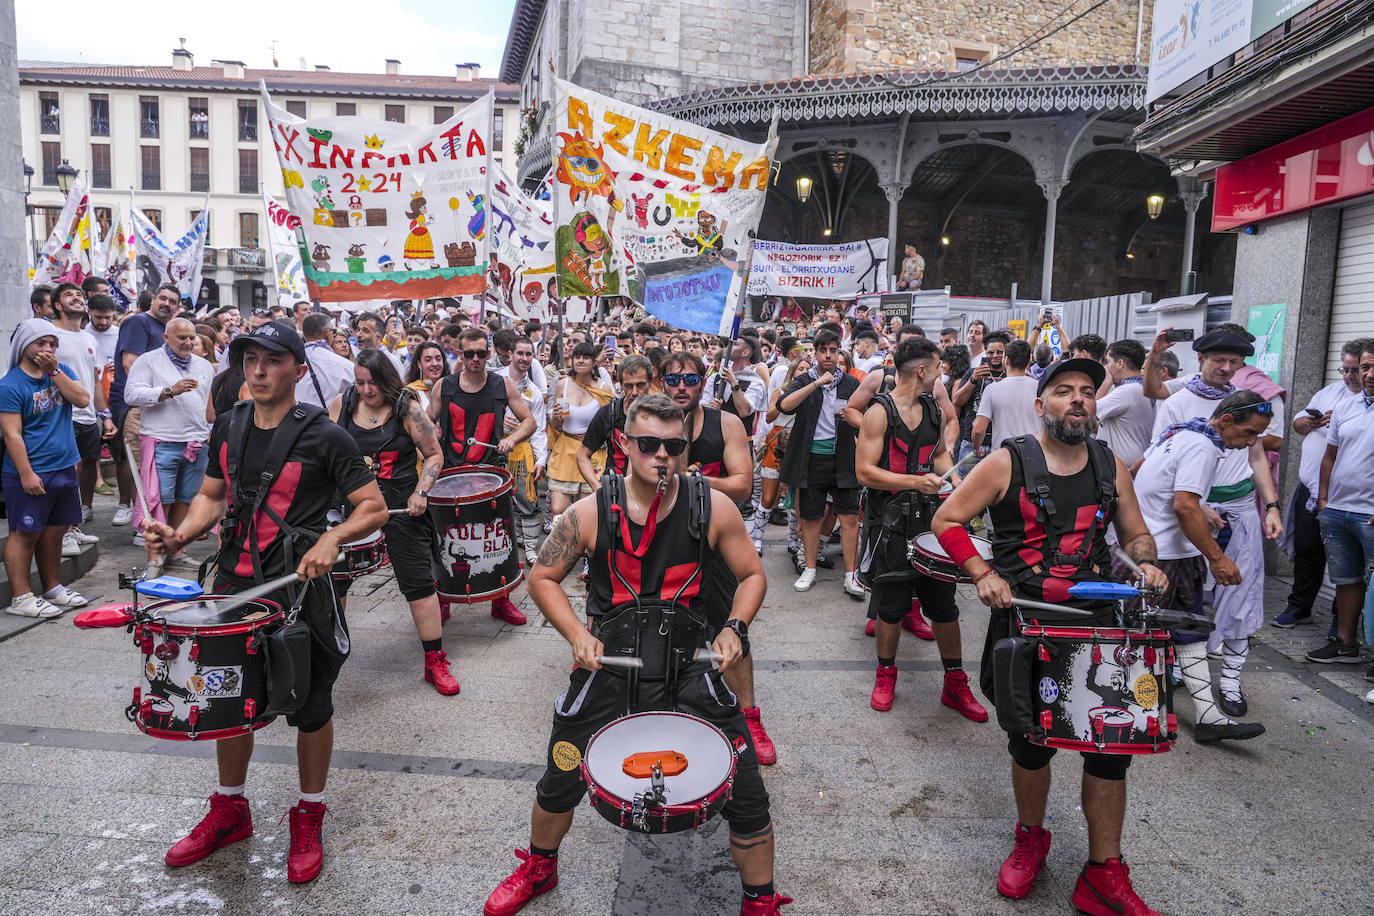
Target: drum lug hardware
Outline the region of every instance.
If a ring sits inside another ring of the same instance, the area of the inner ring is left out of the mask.
[[[252,698],[245,699],[244,710],[245,719],[251,722],[256,716],[256,701]]]
[[[188,655],[189,659],[193,661],[197,661],[200,653],[201,645],[198,638],[194,638]]]
[[[180,652],[179,646],[175,642],[167,641],[157,646],[153,654],[159,659],[166,661],[176,658]]]
[[[141,697],[141,688],[135,687],[133,690],[133,697],[132,702],[125,710],[126,717],[130,722],[134,722],[140,705]]]
[[[255,634],[250,634],[247,639],[246,644],[246,655],[252,656],[257,654],[258,648],[258,641]]]
[[[187,720],[190,727],[188,731],[188,736],[191,740],[195,740],[198,733],[196,726],[198,720],[200,709],[199,705],[192,705],[189,710]]]
[[[666,802],[666,791],[664,777],[661,765],[655,764],[652,771],[649,790],[634,795],[630,817],[633,828],[642,832],[649,832],[648,807],[663,807]],[[666,832],[667,818],[666,811],[663,815],[663,824]]]
[[[1171,740],[1176,738],[1177,728],[1177,719],[1175,713],[1168,713],[1166,719],[1168,731],[1168,736]]]

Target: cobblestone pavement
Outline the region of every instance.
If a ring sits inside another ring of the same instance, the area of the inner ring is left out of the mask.
[[[286,826],[280,819],[296,796],[293,735],[281,722],[260,731],[248,788],[258,832],[200,864],[174,871],[162,865],[163,852],[199,818],[216,781],[209,744],[157,741],[140,735],[123,715],[142,663],[123,630],[78,631],[63,617],[0,643],[0,913],[131,913],[472,914],[516,862],[511,849],[525,844],[534,783],[543,767],[552,702],[566,684],[571,653],[519,590],[516,597],[532,621],[525,628],[502,625],[482,607],[457,609],[444,634],[462,694],[443,698],[421,681],[421,652],[409,615],[388,572],[355,582],[348,613],[355,649],[336,687],[337,746],[328,791],[325,870],[312,885],[285,882]],[[939,703],[940,667],[933,646],[903,634],[895,708],[883,714],[869,708],[875,647],[863,634],[864,606],[841,593],[839,571],[824,571],[812,592],[797,594],[778,528],[770,528],[765,563],[771,587],[753,630],[759,700],[780,759],[764,771],[777,828],[779,889],[798,898],[787,914],[1064,913],[1086,849],[1075,755],[1060,755],[1049,808],[1054,839],[1047,870],[1024,902],[1001,900],[993,886],[1015,822],[1004,736],[993,723],[972,725]],[[1245,677],[1252,719],[1264,722],[1269,734],[1251,742],[1204,748],[1191,740],[1191,702],[1180,699],[1181,738],[1172,753],[1133,763],[1124,845],[1138,892],[1155,908],[1170,914],[1374,912],[1368,870],[1369,824],[1362,795],[1374,784],[1374,707],[1363,704],[1365,666],[1316,666],[1301,661],[1301,653],[1325,632],[1321,626],[1260,633]],[[527,914],[729,914],[737,911],[738,883],[718,818],[696,833],[666,837],[628,836],[582,806],[562,851],[560,885],[526,909]],[[102,560],[77,586],[97,603],[121,599],[115,573],[140,561],[126,529],[98,522]],[[987,617],[970,590],[963,589],[965,658],[974,672]],[[1281,609],[1285,582],[1270,587],[1269,617]],[[96,510],[108,519],[112,500],[98,497]]]

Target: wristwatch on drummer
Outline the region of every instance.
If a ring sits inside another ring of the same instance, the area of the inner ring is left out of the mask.
[[[721,630],[728,629],[734,630],[741,644],[741,655],[747,657],[750,653],[750,647],[748,633],[748,625],[745,621],[736,618],[732,618],[727,620]]]
[[[414,493],[414,495],[427,499],[429,495],[429,491],[421,489],[417,489]]]

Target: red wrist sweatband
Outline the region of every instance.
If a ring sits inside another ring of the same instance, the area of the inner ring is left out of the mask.
[[[956,525],[939,534],[937,538],[941,546],[952,561],[961,568],[970,559],[980,555],[967,531],[961,526]]]

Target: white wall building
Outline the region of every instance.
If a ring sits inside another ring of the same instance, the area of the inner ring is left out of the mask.
[[[460,64],[454,77],[402,75],[399,61],[389,59],[382,74],[334,72],[323,66],[310,70],[253,70],[236,61],[212,61],[210,66],[196,66],[188,50],[173,50],[172,66],[79,66],[26,62],[19,70],[23,159],[35,169],[29,201],[37,210],[29,219],[29,232],[42,245],[63,203],[55,172],[64,159],[85,175],[96,218],[108,220],[115,207],[128,202],[131,187],[140,206],[173,241],[190,225],[209,195],[210,225],[202,300],[251,308],[255,290],[261,303],[276,304],[269,291],[260,187],[284,202],[282,179],[258,93],[259,80],[265,80],[274,102],[302,117],[352,115],[417,124],[438,123],[487,92],[495,80],[479,78],[477,64]],[[519,123],[518,86],[496,83],[495,158],[510,171],[515,168],[514,139]]]

